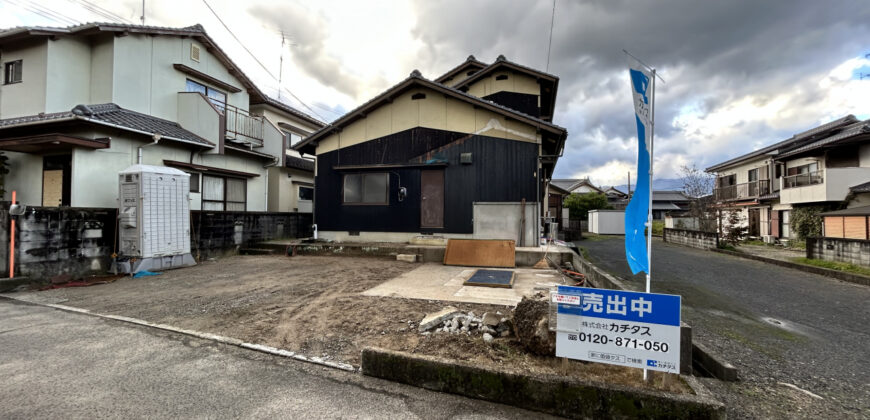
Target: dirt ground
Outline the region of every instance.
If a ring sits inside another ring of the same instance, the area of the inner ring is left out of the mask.
[[[689,392],[683,381],[660,375],[657,381],[647,384],[640,382],[640,370],[607,365],[564,360],[527,354],[513,338],[499,338],[489,345],[478,335],[435,333],[422,336],[417,330],[418,322],[428,313],[437,311],[448,305],[480,315],[486,312],[510,313],[511,307],[504,306],[386,297],[361,296],[361,292],[418,267],[414,264],[379,258],[320,256],[234,256],[205,262],[193,267],[167,271],[160,275],[138,278],[123,277],[111,283],[85,287],[55,289],[37,292],[39,300],[84,308],[101,313],[127,316],[203,332],[208,332],[360,366],[361,349],[371,346],[455,359],[517,372],[566,374],[596,380],[682,392]]]

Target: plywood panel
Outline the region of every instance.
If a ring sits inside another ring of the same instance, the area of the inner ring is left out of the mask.
[[[63,170],[47,170],[43,172],[43,192],[42,205],[46,207],[57,207],[62,203],[63,187]]]
[[[844,237],[854,239],[866,239],[867,230],[866,223],[866,216],[857,216],[855,217],[844,217]]]
[[[469,266],[492,267],[501,267],[510,268],[515,267],[515,241],[511,240],[480,240],[458,239],[449,239],[443,263],[447,265]]]
[[[826,237],[841,238],[843,237],[843,217],[836,216],[824,217],[825,231],[824,233]]]

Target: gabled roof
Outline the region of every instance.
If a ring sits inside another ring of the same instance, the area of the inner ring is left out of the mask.
[[[361,105],[292,147],[295,150],[314,155],[314,147],[318,141],[340,128],[350,124],[370,111],[390,101],[396,96],[407,89],[415,86],[419,86],[431,89],[450,97],[454,98],[533,126],[541,130],[558,136],[560,142],[564,142],[567,135],[566,129],[551,123],[498,104],[485,100],[450,87],[426,79],[415,69],[409,77],[372,99]]]
[[[728,167],[749,161],[763,155],[768,154],[775,156],[823,137],[830,132],[851,124],[858,122],[855,116],[850,114],[844,117],[805,131],[794,135],[790,138],[773,144],[749,153],[736,157],[724,162],[706,168],[706,172],[715,172]]]
[[[854,140],[860,135],[870,135],[870,120],[854,123],[842,128],[842,131],[839,131],[829,136],[813,142],[796,148],[780,155],[779,158],[784,158],[826,147],[835,146],[847,143]],[[867,139],[863,136],[859,139]]]
[[[610,193],[622,196],[628,196],[628,194],[612,186],[603,191],[606,194]]]
[[[820,212],[820,216],[866,216],[870,215],[870,206],[865,206],[861,207],[857,207],[840,210],[821,213]]]
[[[34,115],[0,120],[0,130],[17,127],[68,121],[82,121],[120,129],[146,135],[159,134],[164,139],[186,143],[208,148],[212,148],[216,145],[182,128],[177,123],[122,108],[113,103],[93,105],[78,105],[70,111],[64,112]]]
[[[866,193],[870,192],[870,182],[866,182],[861,184],[855,185],[850,187],[850,191],[856,193]]]
[[[469,55],[465,61],[434,80],[437,83],[445,83],[449,79],[464,71],[471,69],[479,70],[487,67],[487,64],[476,59],[473,55]]]
[[[652,201],[689,201],[692,199],[687,196],[681,191],[655,190],[654,189],[652,196]]]
[[[551,185],[555,185],[562,189],[570,192],[570,187],[580,181],[580,179],[551,179],[550,182]]]
[[[53,37],[58,36],[85,36],[103,33],[128,34],[133,33],[137,34],[183,36],[195,38],[227,68],[230,74],[239,79],[249,94],[251,103],[266,102],[268,98],[240,69],[206,32],[201,24],[180,28],[114,23],[105,23],[96,22],[66,27],[18,27],[0,31],[0,47],[7,44],[14,43],[26,38],[41,36]]]
[[[552,179],[548,187],[549,188],[551,193],[554,193],[564,195],[570,194],[571,193],[567,189],[563,188],[556,184],[552,182]]]
[[[262,102],[257,102],[251,101],[251,105],[257,105],[262,104],[273,107],[292,115],[314,126],[318,129],[326,126],[326,123],[296,109],[289,105],[268,96],[264,96]]]
[[[306,159],[294,156],[286,156],[285,163],[285,167],[297,169],[312,172],[314,171],[315,165],[314,160]]]
[[[525,74],[537,79],[552,83],[552,96],[549,102],[550,111],[554,110],[558,89],[559,77],[507,60],[504,55],[498,55],[496,61],[460,82],[454,87],[458,89],[466,88],[477,81],[488,76],[496,71],[506,69]]]

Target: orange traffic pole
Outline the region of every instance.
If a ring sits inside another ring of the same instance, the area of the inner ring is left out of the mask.
[[[14,267],[15,245],[15,219],[13,216],[11,220],[10,237],[10,245],[9,268],[9,277],[14,279]],[[12,204],[16,204],[16,191],[12,190]]]

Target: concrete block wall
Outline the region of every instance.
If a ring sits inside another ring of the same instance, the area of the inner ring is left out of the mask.
[[[699,231],[663,228],[663,241],[701,249],[706,249],[717,248],[719,243],[718,234]]]
[[[192,239],[191,244],[193,256],[201,258],[224,254],[255,243],[284,238],[303,238],[313,236],[312,225],[314,216],[310,213],[245,212],[226,212],[192,211],[191,215]]]
[[[48,280],[63,281],[81,278],[90,275],[105,273],[109,266],[114,245],[117,209],[111,208],[28,207],[24,215],[17,217],[16,226],[15,275],[38,280]],[[4,233],[0,235],[6,239],[2,248],[8,256],[8,236],[10,225],[8,213],[3,209],[1,219]],[[4,257],[3,277],[8,276],[8,259]]]
[[[870,266],[870,241],[866,240],[839,238],[819,237],[821,238],[807,238],[806,245],[807,258],[817,259],[849,263],[857,265]]]

